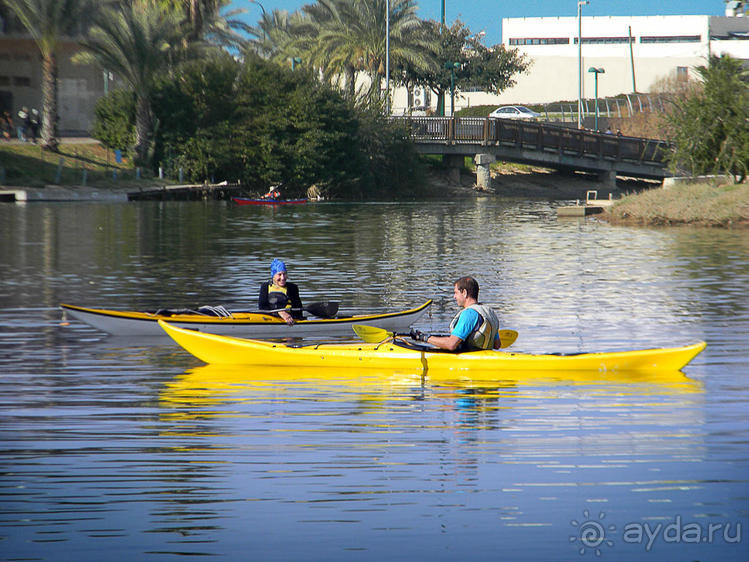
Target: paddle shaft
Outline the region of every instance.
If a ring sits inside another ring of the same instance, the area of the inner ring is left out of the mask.
[[[410,332],[406,333],[395,333],[382,328],[365,325],[354,325],[353,329],[356,334],[366,342],[375,343],[383,341],[389,337],[410,337]],[[514,343],[518,336],[518,331],[503,329],[499,331],[501,349],[502,348],[508,347]]]
[[[499,330],[500,344],[500,348],[508,347],[513,344],[516,340],[518,336],[518,332],[511,330],[507,329]],[[406,333],[391,333],[395,337],[410,337],[410,332]],[[445,337],[448,335],[442,334],[428,334],[431,336]]]

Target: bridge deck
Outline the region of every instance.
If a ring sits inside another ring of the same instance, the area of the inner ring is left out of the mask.
[[[402,121],[415,143],[419,152],[426,154],[460,154],[464,155],[491,154],[500,160],[525,163],[553,168],[579,170],[591,172],[613,172],[634,177],[661,179],[670,175],[664,158],[670,147],[666,141],[612,135],[535,122],[525,122],[490,118],[412,117],[393,118]]]

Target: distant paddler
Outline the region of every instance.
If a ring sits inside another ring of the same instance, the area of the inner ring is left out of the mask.
[[[265,194],[261,196],[261,199],[265,199],[276,200],[280,199],[281,194],[279,188],[281,184],[277,184],[270,187],[269,191]]]

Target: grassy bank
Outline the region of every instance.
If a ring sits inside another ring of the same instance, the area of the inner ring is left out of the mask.
[[[113,152],[96,143],[61,143],[59,154],[43,150],[39,145],[28,143],[0,143],[0,165],[4,170],[5,179],[2,184],[6,186],[43,187],[47,185],[74,186],[82,185],[85,169],[86,185],[101,188],[126,188],[143,185],[147,181],[149,186],[167,184],[172,182],[154,179],[152,174],[143,171],[140,179],[136,179],[136,170],[131,160],[123,158],[121,163],[116,162]]]
[[[609,210],[606,217],[611,223],[653,225],[671,225],[688,224],[704,226],[749,226],[749,184],[740,184],[717,186],[705,184],[684,185],[666,189],[655,189],[624,197]]]

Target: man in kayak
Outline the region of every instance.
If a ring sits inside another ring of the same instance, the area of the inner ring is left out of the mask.
[[[456,302],[462,309],[454,318],[450,325],[450,335],[446,336],[431,335],[415,330],[411,330],[411,338],[417,341],[421,341],[442,349],[453,351],[462,351],[500,348],[499,325],[499,320],[495,312],[490,308],[478,302],[479,284],[474,278],[467,276],[457,280],[454,285],[454,298]]]
[[[273,311],[290,325],[294,324],[296,319],[302,319],[302,304],[297,284],[287,281],[287,270],[284,262],[279,259],[274,259],[271,264],[271,281],[261,284],[258,305],[259,309]]]
[[[262,199],[278,200],[281,196],[279,188],[280,184],[276,184],[278,185],[271,186],[268,192],[260,197]]]

